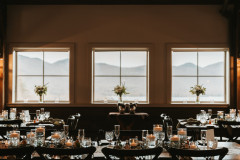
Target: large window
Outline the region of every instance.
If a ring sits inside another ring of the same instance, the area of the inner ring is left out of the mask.
[[[56,48],[50,48],[36,49],[32,49],[15,49],[13,53],[13,90],[12,99],[13,103],[20,102],[39,102],[39,96],[36,95],[34,91],[35,85],[47,85],[47,94],[43,96],[43,102],[69,102],[69,70],[70,50],[65,48],[66,49]]]
[[[119,49],[93,48],[93,87],[92,102],[97,102],[101,103],[106,102],[110,103],[118,101],[118,96],[112,91],[116,85],[124,84],[127,89],[128,94],[123,96],[123,101],[137,101],[141,103],[148,103],[148,49],[143,48],[131,49]]]
[[[228,78],[229,60],[228,49],[210,49],[198,48],[194,49],[172,48],[172,103],[179,102],[194,102],[196,98],[196,95],[193,95],[189,92],[191,87],[197,84],[202,85],[206,88],[206,95],[200,95],[200,99],[201,103],[228,103],[228,94],[229,96],[228,85],[229,81]]]

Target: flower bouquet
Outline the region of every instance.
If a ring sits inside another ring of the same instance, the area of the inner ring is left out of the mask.
[[[126,90],[126,88],[124,84],[120,85],[116,85],[118,86],[114,87],[114,90],[113,90],[115,94],[117,94],[119,97],[120,102],[122,102],[122,95],[125,94],[129,94]]]
[[[47,92],[47,86],[45,85],[41,86],[40,84],[39,86],[35,85],[35,89],[34,90],[37,95],[40,96],[40,102],[42,102],[42,95],[46,94]]]
[[[196,99],[196,103],[200,103],[199,98],[200,94],[205,95],[206,89],[207,88],[203,87],[203,85],[195,85],[193,88],[192,86],[189,92],[193,93],[191,94],[196,94],[197,98]]]

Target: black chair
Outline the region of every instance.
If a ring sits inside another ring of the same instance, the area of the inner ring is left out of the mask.
[[[240,122],[232,121],[218,121],[218,125],[220,130],[220,140],[222,141],[223,134],[224,135],[226,135],[229,140],[227,141],[233,141],[237,139],[238,137],[238,134],[235,139],[234,138],[233,130],[231,129],[234,129],[230,126],[239,126],[240,124]],[[239,135],[240,130],[240,128],[238,132]]]
[[[179,155],[181,157],[206,157],[219,156],[219,160],[222,160],[228,152],[228,148],[222,147],[224,148],[219,149],[209,150],[198,150],[182,149],[172,148],[168,148],[168,151],[171,155],[173,160],[178,160],[179,158],[178,159]]]
[[[42,159],[48,159],[48,157],[43,155],[46,155],[44,154],[49,155],[57,155],[61,156],[70,155],[80,155],[87,154],[86,160],[92,159],[92,157],[93,153],[97,150],[96,149],[95,147],[81,148],[66,149],[62,148],[50,148],[44,147],[40,147],[35,150],[39,153],[39,154]]]
[[[158,159],[158,158],[161,153],[163,149],[161,147],[157,147],[157,148],[146,149],[132,150],[113,149],[109,148],[104,148],[103,147],[102,152],[105,156],[107,160],[111,160],[115,158],[111,158],[111,156],[117,157],[121,159],[122,160],[127,157],[138,157],[151,155],[155,156],[151,159],[154,160]]]
[[[26,147],[12,148],[0,149],[0,156],[16,156],[17,159],[24,159],[28,160],[31,159],[31,155],[34,151],[34,147],[30,146]]]

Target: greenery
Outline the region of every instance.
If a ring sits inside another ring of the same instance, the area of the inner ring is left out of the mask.
[[[207,88],[203,87],[203,85],[196,85],[193,87],[191,87],[189,92],[193,93],[191,94],[196,94],[198,97],[200,94],[205,95],[206,89]]]
[[[121,98],[123,94],[130,94],[125,90],[127,90],[124,84],[121,85],[116,85],[118,86],[114,87],[114,90],[113,90],[115,94],[119,95]]]
[[[35,89],[34,90],[37,95],[41,96],[47,93],[47,86],[45,85],[42,86],[38,85],[40,86],[35,85]]]

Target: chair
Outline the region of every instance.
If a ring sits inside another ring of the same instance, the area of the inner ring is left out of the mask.
[[[219,156],[219,160],[222,160],[228,152],[228,148],[222,147],[224,148],[219,149],[209,150],[195,150],[185,149],[169,148],[168,151],[172,156],[172,159],[174,160],[178,160],[177,156],[185,157],[183,156],[192,157],[206,157]]]
[[[222,141],[223,134],[227,135],[227,138],[229,138],[228,142],[229,141],[233,141],[233,137],[234,137],[231,126],[239,126],[240,124],[240,122],[232,121],[218,121],[218,123],[220,131],[220,140]],[[238,137],[238,136],[234,139],[235,141]],[[238,132],[239,134],[239,131]]]
[[[26,147],[12,148],[0,149],[0,156],[16,156],[17,159],[24,159],[28,160],[31,159],[31,155],[34,151],[34,147],[30,146]]]
[[[86,160],[92,159],[92,157],[93,153],[97,150],[96,149],[95,147],[81,148],[68,149],[60,148],[52,148],[40,147],[35,150],[39,153],[39,154],[42,159],[48,159],[48,157],[46,156],[44,156],[44,154],[53,155],[57,155],[61,156],[66,155],[80,155],[87,154]]]
[[[122,160],[127,157],[137,157],[144,156],[153,155],[155,156],[151,159],[154,160],[158,159],[158,158],[161,153],[163,149],[160,147],[148,149],[134,150],[128,150],[116,149],[106,148],[106,147],[102,149],[102,152],[105,156],[107,160],[111,160],[115,158],[111,158],[110,156],[112,156],[120,158]]]

